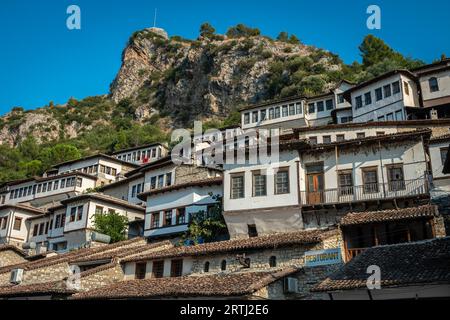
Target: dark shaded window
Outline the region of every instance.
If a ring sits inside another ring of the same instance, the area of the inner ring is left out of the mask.
[[[438,81],[436,77],[433,77],[429,79],[430,92],[435,92],[439,91],[439,86]]]
[[[155,278],[162,278],[164,275],[164,261],[154,261],[153,264],[152,273],[152,277]]]
[[[171,260],[171,277],[178,277],[182,276],[183,264],[183,260],[181,259]]]
[[[269,266],[272,267],[276,267],[277,265],[276,258],[275,256],[271,256],[269,260]]]
[[[221,271],[225,271],[226,270],[227,264],[226,260],[222,260],[221,265]]]
[[[209,262],[205,262],[204,267],[204,271],[205,273],[209,272],[210,267],[210,263]]]
[[[252,224],[254,225],[248,225],[248,235],[250,238],[255,237],[259,236],[258,235],[258,234],[257,230],[256,225]]]
[[[135,279],[145,279],[146,273],[146,263],[136,263],[135,274]]]

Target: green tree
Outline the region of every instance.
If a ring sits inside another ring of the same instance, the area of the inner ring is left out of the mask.
[[[219,195],[212,195],[211,193],[212,198],[216,201],[215,205],[208,212],[200,211],[192,215],[189,225],[188,230],[184,236],[184,239],[193,241],[194,243],[198,243],[199,239],[202,239],[206,242],[211,242],[216,240],[220,236],[228,233],[227,227],[222,213],[222,197]]]
[[[278,41],[287,42],[289,38],[288,33],[284,31],[282,31],[282,33],[281,31],[277,37],[277,39]]]
[[[300,44],[301,42],[298,38],[297,36],[293,35],[291,35],[288,41],[289,43],[294,44]]]
[[[204,22],[200,27],[200,36],[207,39],[213,39],[215,34],[215,29],[212,25],[207,22]]]
[[[396,52],[383,41],[383,40],[372,35],[367,35],[359,47],[362,56],[363,62],[363,66],[367,68],[374,65],[387,59],[399,62],[406,62],[404,57],[400,53]]]
[[[237,38],[246,37],[259,36],[260,34],[260,30],[256,28],[252,28],[248,27],[243,24],[239,24],[237,25],[229,28],[226,34],[228,38]]]
[[[95,231],[107,235],[111,237],[111,243],[122,241],[127,239],[128,223],[127,217],[123,216],[118,213],[114,211],[115,212],[103,213],[96,213],[93,217],[93,223]]]
[[[44,170],[49,168],[53,165],[64,162],[81,158],[81,154],[79,150],[74,146],[70,144],[59,143],[52,147],[47,147],[42,150],[39,155],[39,160],[41,160],[43,165]]]

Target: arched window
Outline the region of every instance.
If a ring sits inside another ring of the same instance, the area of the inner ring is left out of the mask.
[[[209,272],[210,264],[209,262],[205,262],[204,267],[204,271],[205,273]]]
[[[272,267],[276,267],[277,264],[276,260],[276,256],[271,256],[269,260],[269,266]]]
[[[226,266],[227,264],[226,260],[222,260],[221,265],[221,270],[224,271],[226,270]]]
[[[433,77],[429,79],[430,92],[435,92],[439,91],[439,87],[438,80],[436,77]]]

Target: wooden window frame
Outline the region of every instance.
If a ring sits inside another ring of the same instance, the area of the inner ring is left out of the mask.
[[[243,172],[239,173],[236,173],[230,174],[230,199],[244,199],[245,197],[245,173]],[[242,178],[242,196],[234,197],[233,192],[233,179],[240,177]]]
[[[21,230],[23,218],[19,217],[15,217],[14,219],[13,228],[14,231],[19,231]],[[19,221],[19,227],[17,230],[16,225],[17,221]]]
[[[172,259],[171,262],[171,266],[170,273],[171,277],[181,277],[183,274],[183,259]]]
[[[163,260],[152,261],[152,278],[162,278],[164,277],[165,261]]]
[[[279,168],[277,173],[275,174],[274,179],[274,193],[275,195],[279,195],[290,194],[290,172],[289,167],[282,167],[284,168]],[[287,192],[278,192],[277,188],[278,184],[277,180],[279,172],[280,173],[287,173]]]

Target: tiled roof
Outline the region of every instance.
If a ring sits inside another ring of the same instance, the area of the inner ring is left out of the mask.
[[[4,297],[33,296],[59,294],[70,295],[77,292],[76,290],[68,288],[65,281],[54,281],[56,282],[39,283],[27,285],[13,285],[0,287],[0,297]]]
[[[340,224],[341,226],[356,225],[372,223],[378,222],[389,221],[412,219],[423,217],[432,217],[438,214],[438,207],[434,205],[425,205],[423,206],[406,208],[402,209],[396,209],[379,211],[363,212],[356,212],[350,213],[346,215],[341,219]]]
[[[200,186],[208,186],[213,185],[222,184],[223,180],[223,177],[216,177],[212,178],[200,180],[187,182],[186,183],[174,184],[170,186],[158,189],[151,190],[140,194],[138,196],[139,199],[145,201],[147,200],[147,196],[178,190],[180,189],[193,187]]]
[[[17,253],[22,256],[25,256],[25,253],[21,249],[16,246],[12,245],[4,244],[5,245],[0,245],[0,252],[3,251],[11,250]]]
[[[29,206],[22,204],[6,204],[0,206],[0,210],[8,208],[17,209],[23,210],[34,214],[38,214],[41,215],[45,213],[45,211],[41,210],[41,209],[30,206]]]
[[[433,137],[430,139],[430,143],[431,143],[435,142],[433,143],[441,142],[450,141],[450,134],[444,134],[446,135],[442,135]]]
[[[257,249],[271,249],[279,247],[284,247],[301,244],[305,245],[310,244],[315,244],[320,242],[325,238],[333,235],[337,233],[337,229],[329,229],[325,230],[318,230],[304,231],[289,233],[283,233],[256,237],[244,239],[239,239],[224,241],[202,244],[191,246],[181,246],[168,249],[135,256],[135,257],[123,259],[122,262],[137,261],[143,261],[155,259],[175,257],[204,255],[235,251]]]
[[[81,195],[66,199],[61,201],[62,204],[72,203],[72,202],[84,199],[92,199],[112,203],[126,207],[132,209],[140,211],[145,211],[145,208],[141,206],[135,205],[127,201],[120,199],[107,195],[99,193],[89,193],[85,194],[81,194]]]
[[[3,273],[9,272],[13,269],[18,268],[22,268],[25,270],[32,270],[62,263],[69,263],[83,257],[87,257],[94,254],[101,252],[105,252],[109,250],[113,250],[119,247],[127,247],[129,248],[133,246],[140,245],[140,242],[146,241],[142,238],[136,238],[108,245],[91,248],[80,249],[76,250],[66,253],[53,256],[35,261],[27,262],[13,266],[8,266],[0,268],[0,274]]]
[[[147,244],[138,245],[130,248],[129,246],[119,247],[113,250],[102,252],[98,252],[98,253],[76,259],[70,261],[70,263],[75,264],[85,262],[101,260],[117,258],[119,259],[121,258],[144,253],[150,250],[154,250],[160,247],[163,248],[173,247],[172,243],[169,240]]]
[[[156,142],[148,144],[132,147],[116,151],[112,153],[111,154],[111,155],[115,155],[127,152],[141,149],[148,148],[156,146],[161,146],[165,148],[165,149],[169,149],[165,145],[159,142]]]
[[[139,165],[120,160],[116,158],[106,154],[100,153],[85,157],[78,159],[72,160],[60,163],[53,166],[52,168],[58,168],[62,166],[67,165],[81,161],[86,160],[97,158],[101,158],[106,159],[113,162],[120,163],[124,165],[125,165],[136,168],[140,166]]]
[[[450,237],[412,243],[375,247],[368,249],[345,265],[338,271],[330,276],[317,286],[313,288],[313,291],[333,291],[366,288],[366,284],[368,277],[367,268],[372,265],[376,265],[380,267],[381,271],[381,287],[385,287],[403,285],[411,285],[429,283],[450,283]]]
[[[73,299],[105,299],[148,298],[171,297],[235,297],[249,295],[273,282],[297,271],[294,267],[272,272],[253,272],[222,274],[217,274],[205,276],[191,276],[159,278],[140,280],[122,281],[109,286],[74,295]]]

